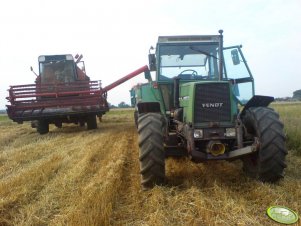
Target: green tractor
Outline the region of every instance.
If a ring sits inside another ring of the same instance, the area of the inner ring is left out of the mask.
[[[243,163],[243,170],[250,176],[264,182],[275,182],[284,176],[286,148],[282,122],[279,120],[279,116],[273,109],[267,106],[275,99],[271,97],[254,95],[254,80],[243,54],[240,46],[223,47],[223,32],[221,29],[218,35],[176,36],[159,36],[155,54],[149,53],[149,65],[150,71],[156,71],[156,81],[152,80],[150,73],[145,73],[148,83],[135,85],[130,92],[132,105],[136,107],[134,115],[137,128],[140,152],[141,183],[144,189],[165,183],[165,158],[171,156],[188,156],[192,161],[199,162],[214,160],[228,160],[241,159]]]

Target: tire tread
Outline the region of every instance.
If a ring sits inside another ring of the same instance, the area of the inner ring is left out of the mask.
[[[279,119],[279,115],[273,109],[264,107],[254,107],[248,109],[246,114],[243,120],[243,122],[248,132],[255,136],[259,138],[260,143],[260,147],[258,153],[252,154],[247,156],[243,158],[243,168],[246,173],[250,176],[258,179],[264,182],[275,182],[282,178],[284,174],[284,168],[286,168],[285,157],[287,154],[285,143],[285,136],[283,130],[283,123]]]
[[[140,163],[141,183],[144,189],[152,188],[155,185],[162,185],[165,181],[165,158],[163,142],[163,116],[158,113],[147,113],[139,115],[138,120],[138,131],[139,141],[138,141],[140,153],[139,158]]]

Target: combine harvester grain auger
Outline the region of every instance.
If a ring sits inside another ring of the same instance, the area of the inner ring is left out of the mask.
[[[32,127],[37,129],[40,134],[45,134],[49,132],[49,124],[53,124],[57,127],[61,128],[63,123],[74,123],[83,126],[87,123],[87,129],[97,129],[97,123],[96,116],[100,117],[109,110],[107,99],[107,92],[126,81],[144,72],[148,79],[150,74],[147,66],[144,66],[103,88],[100,81],[90,81],[90,78],[86,75],[84,62],[81,56],[76,55],[75,60],[72,55],[43,55],[38,58],[39,64],[39,75],[34,72],[37,77],[34,84],[20,85],[9,86],[9,95],[7,99],[10,103],[7,107],[8,117],[19,124],[25,121],[31,121]]]

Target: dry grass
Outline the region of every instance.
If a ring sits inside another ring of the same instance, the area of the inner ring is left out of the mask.
[[[58,129],[51,127],[49,135],[39,136],[28,124],[18,125],[6,120],[0,121],[0,130],[5,132],[0,133],[0,144],[2,148],[0,152],[0,225],[232,225],[271,225],[275,224],[264,214],[269,205],[285,205],[301,214],[301,174],[300,170],[301,158],[296,151],[290,152],[287,159],[288,163],[285,179],[275,185],[261,183],[245,177],[242,171],[240,162],[212,162],[200,164],[193,163],[186,159],[170,159],[166,160],[168,185],[161,187],[156,187],[150,191],[143,192],[140,188],[140,182],[137,141],[137,135],[134,127],[131,110],[124,111],[112,111],[103,118],[103,122],[98,124],[98,129],[94,131],[87,131],[83,128],[71,125]],[[288,112],[286,121],[290,118]]]
[[[294,151],[299,155],[301,156],[301,122],[300,118],[301,112],[301,102],[296,102],[298,103],[289,103],[273,104],[273,108],[279,112],[282,120],[284,122],[286,134],[287,134],[287,142],[288,148]]]

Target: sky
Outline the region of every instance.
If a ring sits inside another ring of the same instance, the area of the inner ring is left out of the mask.
[[[9,85],[30,84],[34,82],[35,76],[30,70],[30,65],[38,72],[38,56],[56,54],[83,54],[87,73],[92,80],[101,80],[104,87],[148,63],[148,54],[150,46],[155,46],[159,35],[217,35],[219,29],[224,29],[224,46],[243,44],[242,50],[254,77],[256,94],[278,97],[292,96],[295,90],[301,89],[301,71],[299,67],[301,63],[301,0],[295,0],[199,0],[131,0],[123,1],[119,0],[103,1],[87,0],[83,1],[75,0],[54,0],[50,1],[40,0],[12,0],[1,3],[0,14],[0,66],[1,70],[0,81],[0,109],[5,109],[7,92]],[[135,78],[126,82],[112,90],[108,94],[108,101],[115,105],[123,101],[130,104],[129,89],[138,82],[145,82],[144,75],[140,74]]]

